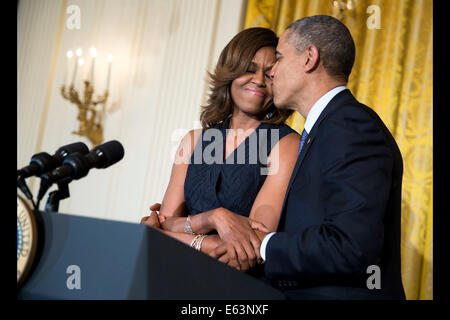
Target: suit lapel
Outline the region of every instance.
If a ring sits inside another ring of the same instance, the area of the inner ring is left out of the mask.
[[[288,190],[289,190],[296,175],[303,161],[310,147],[315,136],[315,132],[314,127],[312,131],[311,129],[311,134],[308,135],[308,138],[303,147],[300,154],[297,159],[296,165],[295,166],[288,186]]]
[[[290,179],[286,192],[282,208],[282,212],[283,212],[287,198],[293,182],[302,163],[314,139],[316,131],[315,128],[318,128],[314,124],[313,128],[308,136],[308,138],[303,147],[298,157],[293,171],[291,175]]]

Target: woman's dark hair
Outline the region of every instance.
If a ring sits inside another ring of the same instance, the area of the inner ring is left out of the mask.
[[[200,120],[204,129],[211,127],[231,117],[233,110],[233,103],[231,95],[231,85],[232,81],[246,73],[257,51],[263,47],[276,47],[279,39],[271,29],[257,27],[245,29],[236,35],[226,46],[222,51],[219,57],[217,65],[213,74],[209,73],[210,89],[211,92],[207,101],[207,105],[201,107]],[[261,113],[261,122],[276,124],[282,124],[292,114],[292,110],[278,110],[273,103],[273,99],[271,98],[266,100]]]

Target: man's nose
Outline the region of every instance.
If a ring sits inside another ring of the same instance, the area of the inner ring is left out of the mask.
[[[270,79],[271,77],[272,81],[275,74],[276,69],[278,65],[278,62],[276,62],[272,67],[269,73]]]

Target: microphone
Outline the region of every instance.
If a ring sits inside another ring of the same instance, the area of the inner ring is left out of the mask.
[[[70,144],[61,147],[57,150],[53,156],[52,156],[45,152],[43,152],[33,155],[30,161],[29,165],[17,171],[19,177],[23,179],[34,175],[38,176],[44,173],[54,169],[59,166],[67,156],[73,153],[77,152],[81,154],[87,154],[89,151],[88,147],[82,142],[78,142]]]
[[[52,156],[45,152],[43,152],[33,155],[29,165],[17,171],[17,185],[27,198],[31,200],[34,206],[33,197],[24,179],[34,175],[38,176],[59,166],[63,161],[66,156],[72,153],[77,152],[84,154],[88,154],[89,150],[85,144],[81,142],[79,142],[66,145],[61,147],[57,150],[53,156]]]
[[[38,200],[41,200],[51,185],[55,182],[61,182],[70,183],[73,179],[77,180],[86,176],[91,168],[106,168],[116,163],[122,159],[124,155],[124,150],[122,144],[116,140],[112,140],[96,147],[87,154],[85,155],[78,152],[74,152],[65,158],[61,166],[50,172],[41,175],[41,183],[38,196]]]

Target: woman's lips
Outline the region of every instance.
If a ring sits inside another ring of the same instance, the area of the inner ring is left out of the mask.
[[[246,88],[248,89],[244,89],[246,90],[253,94],[254,95],[262,97],[266,96],[265,95],[264,93],[254,89],[252,89]]]

